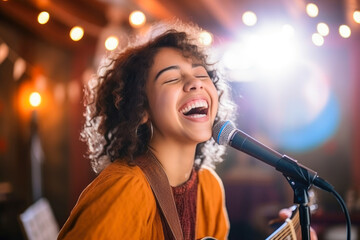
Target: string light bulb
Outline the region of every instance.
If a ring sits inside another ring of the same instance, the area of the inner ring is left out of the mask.
[[[134,27],[134,28],[138,28],[144,25],[146,21],[146,17],[144,13],[140,11],[134,11],[129,15],[129,19],[130,25]]]
[[[73,41],[77,41],[81,40],[84,34],[84,32],[83,28],[79,26],[77,26],[73,27],[70,31],[70,37]]]
[[[351,30],[349,26],[345,25],[341,25],[339,28],[339,33],[341,37],[345,38],[349,38],[351,35]]]
[[[38,18],[37,19],[39,24],[46,24],[49,20],[50,16],[48,12],[44,11],[43,11],[38,14]]]
[[[246,11],[242,16],[242,20],[245,25],[250,26],[254,26],[257,22],[257,17],[255,13],[251,11]]]
[[[353,18],[355,22],[360,24],[360,10],[356,10],[355,12],[354,10],[353,17]]]
[[[111,51],[117,48],[119,43],[119,41],[117,37],[115,36],[109,36],[105,41],[105,48],[110,51]]]
[[[32,92],[29,97],[29,102],[32,107],[36,107],[40,106],[41,102],[41,95],[37,92]]]
[[[322,23],[318,23],[317,28],[318,33],[322,35],[322,36],[326,36],[328,35],[330,30],[329,29],[328,25],[326,23],[320,22]]]
[[[319,10],[317,5],[313,3],[310,3],[306,5],[306,10],[307,14],[311,17],[317,17],[319,13]]]
[[[322,46],[324,43],[324,39],[322,35],[318,33],[314,33],[312,36],[312,42],[317,46]]]
[[[212,45],[210,44],[213,42],[213,38],[212,34],[207,31],[202,31],[199,36],[199,39],[200,43],[206,46]]]

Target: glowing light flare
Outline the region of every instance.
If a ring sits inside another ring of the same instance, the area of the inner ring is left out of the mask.
[[[138,28],[144,25],[146,21],[146,17],[144,13],[140,11],[133,11],[129,16],[129,22],[132,27],[137,28]]]
[[[223,56],[223,62],[226,68],[231,69],[229,70],[243,69],[247,69],[254,65],[256,60],[256,56],[253,54],[253,50],[251,45],[241,44],[233,44],[229,46],[229,50],[225,51],[224,55]]]
[[[207,46],[211,45],[213,41],[213,37],[212,34],[206,31],[202,31],[199,36],[199,39],[200,43],[206,46]]]
[[[319,12],[318,6],[317,5],[313,3],[310,3],[306,5],[306,14],[307,12],[308,16],[313,17],[313,18],[318,16]]]
[[[300,91],[302,98],[306,101],[304,101],[308,107],[307,114],[309,122],[314,120],[325,107],[329,100],[330,90],[330,84],[328,80],[323,73],[322,75],[319,70],[317,71],[313,70],[313,74],[307,80],[303,82],[303,85]]]
[[[34,82],[30,81],[26,81],[28,82],[22,82],[19,87],[19,91],[17,92],[16,101],[16,105],[18,109],[19,115],[21,119],[29,119],[32,111],[36,108],[40,111],[46,112],[48,109],[47,110],[48,102],[49,98],[52,98],[45,92],[37,90],[34,86]],[[55,109],[51,109],[52,112]]]
[[[257,42],[254,42],[255,46],[253,46],[255,53],[258,58],[258,63],[262,68],[267,70],[273,72],[283,71],[285,67],[289,66],[296,58],[298,54],[297,51],[298,47],[296,46],[294,41],[290,41],[289,37],[282,34],[284,33],[276,33],[268,35],[263,35],[259,37]]]
[[[105,41],[105,48],[110,51],[111,51],[117,48],[119,44],[119,40],[118,39],[116,36],[109,36]]]
[[[312,42],[317,46],[322,46],[324,43],[324,39],[322,35],[318,33],[314,33],[313,35],[312,33]]]
[[[356,10],[355,12],[354,10],[353,17],[353,18],[355,22],[360,24],[360,10]]]
[[[289,151],[298,152],[304,152],[309,151],[324,144],[329,139],[335,134],[339,126],[340,120],[340,109],[338,100],[335,97],[332,93],[325,107],[317,117],[310,123],[301,127],[297,128],[280,131],[278,131],[276,138],[278,145],[285,150]]]
[[[41,102],[41,95],[37,92],[32,92],[29,97],[29,102],[32,107],[36,107],[40,106]]]
[[[255,13],[251,11],[246,11],[242,16],[242,20],[245,25],[250,26],[254,26],[257,22],[257,17]]]
[[[293,28],[294,27],[288,24],[286,24],[282,26],[282,28],[281,33],[284,38],[288,40],[289,40],[295,36],[295,29]]]
[[[317,24],[317,29],[318,33],[322,35],[322,36],[326,36],[328,35],[330,31],[328,25],[325,23],[322,22]]]
[[[84,34],[84,32],[83,28],[79,26],[77,26],[73,27],[70,31],[70,37],[73,41],[77,41],[81,40]]]
[[[260,70],[265,70],[270,74],[278,73],[285,74],[285,70],[290,70],[290,66],[299,58],[299,47],[294,37],[294,29],[289,25],[280,29],[268,29],[266,31],[251,35],[243,35],[243,39],[240,43],[231,45],[224,53],[223,58],[223,62],[226,67],[231,70],[248,69],[252,67],[262,68]]]
[[[272,81],[257,83],[262,86],[253,88],[253,110],[258,116],[259,122],[270,137],[272,142],[285,149],[295,151],[307,151],[321,145],[333,135],[339,124],[339,107],[331,88],[331,83],[325,72],[316,64],[307,59],[299,59],[298,68],[291,75],[285,78],[290,81],[284,81],[279,84]]]
[[[48,12],[44,11],[43,11],[38,14],[38,18],[37,19],[39,24],[46,24],[49,20],[50,16]]]
[[[339,33],[341,37],[345,38],[349,38],[351,35],[351,30],[349,26],[345,25],[341,25],[339,28]]]

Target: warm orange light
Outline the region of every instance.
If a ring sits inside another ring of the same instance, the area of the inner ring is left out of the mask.
[[[17,95],[15,99],[18,112],[20,118],[26,122],[31,118],[31,113],[35,110],[40,114],[47,114],[50,112],[55,114],[58,110],[53,108],[52,97],[48,91],[36,88],[34,82],[29,80],[21,83],[17,92]]]
[[[39,14],[37,19],[40,24],[46,24],[49,20],[50,16],[48,12],[44,11],[43,11],[40,13]]]
[[[130,14],[129,19],[129,21],[132,27],[136,28],[140,27],[144,25],[146,21],[146,17],[144,13],[140,11],[134,11]]]
[[[38,107],[41,103],[41,95],[37,92],[33,92],[30,94],[29,101],[30,105],[34,107]]]
[[[70,32],[70,37],[73,41],[77,41],[81,40],[84,34],[84,30],[83,28],[79,26],[76,26],[72,28]]]
[[[34,88],[33,84],[29,81],[26,81],[21,84],[20,83],[18,94],[16,100],[19,112],[19,117],[20,115],[21,119],[29,119],[32,111],[34,110],[34,108],[30,103],[30,97],[33,92],[34,92]]]
[[[210,44],[213,42],[213,38],[212,34],[206,31],[202,31],[200,34],[199,39],[200,43],[206,46],[212,45]]]
[[[119,40],[118,39],[116,36],[109,36],[105,41],[105,48],[110,51],[111,51],[117,48],[119,44]]]

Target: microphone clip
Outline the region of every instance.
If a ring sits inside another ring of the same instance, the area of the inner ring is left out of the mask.
[[[286,155],[283,155],[277,162],[275,166],[276,170],[280,171],[286,177],[292,187],[296,184],[300,184],[308,187],[308,190],[310,188],[317,176],[317,172],[314,171],[300,164],[295,160],[291,158]]]

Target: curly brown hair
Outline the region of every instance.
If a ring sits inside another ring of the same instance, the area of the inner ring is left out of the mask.
[[[234,105],[220,101],[226,90],[226,86],[220,83],[217,71],[213,69],[213,64],[208,63],[208,56],[198,39],[200,29],[196,26],[177,22],[164,31],[163,26],[155,28],[155,34],[141,44],[134,44],[126,48],[115,57],[111,58],[103,74],[99,74],[86,89],[85,100],[86,110],[85,114],[86,120],[81,136],[83,141],[87,142],[89,149],[88,154],[95,172],[99,172],[110,162],[118,158],[133,165],[133,158],[147,151],[151,135],[151,129],[149,123],[142,123],[142,119],[149,107],[145,90],[147,78],[155,56],[161,47],[169,47],[178,49],[187,57],[195,59],[203,64],[219,93],[219,111],[215,120],[229,119]],[[199,168],[204,162],[212,166],[212,162],[220,161],[220,157],[224,151],[223,147],[218,145],[211,139],[204,143],[198,144],[196,154],[196,164]],[[225,105],[229,111],[220,111]]]

